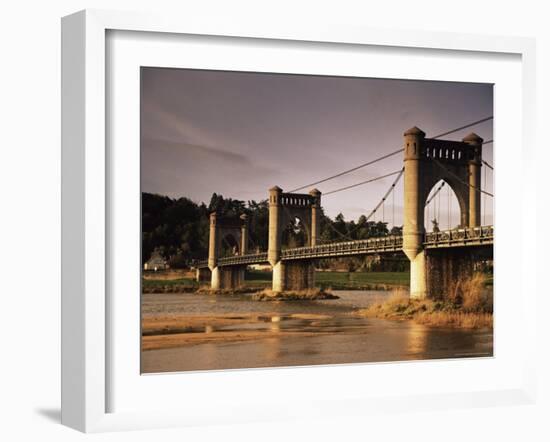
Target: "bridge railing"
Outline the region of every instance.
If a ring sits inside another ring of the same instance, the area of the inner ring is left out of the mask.
[[[225,265],[253,264],[267,262],[267,252],[262,252],[264,253],[259,253],[251,254],[230,256],[221,258],[218,259],[218,264]]]
[[[219,265],[225,266],[230,265],[234,265],[255,264],[260,263],[267,262],[267,252],[263,252],[265,253],[260,253],[241,255],[230,256],[218,258],[217,263]],[[195,261],[194,267],[199,268],[204,268],[208,266],[208,261],[206,260]]]
[[[375,252],[400,251],[402,248],[402,237],[393,235],[389,236],[368,239],[334,243],[320,245],[312,247],[302,247],[283,250],[281,253],[281,260],[287,260],[306,258],[320,258],[327,257],[355,255],[368,252]]]
[[[402,250],[403,244],[403,239],[401,235],[391,235],[381,237],[343,242],[338,242],[319,245],[312,247],[300,247],[281,250],[281,260],[323,258],[392,252],[398,252]],[[424,244],[426,248],[478,245],[492,243],[494,235],[493,226],[482,226],[471,228],[460,228],[436,232],[426,232],[424,239]],[[264,263],[268,262],[266,252],[224,257],[217,260],[218,265],[243,265]],[[195,266],[199,268],[207,267],[207,260],[196,261]]]
[[[494,230],[493,226],[479,226],[481,227],[465,228],[460,228],[437,232],[429,232],[425,234],[424,246],[431,247],[458,246],[471,244],[476,245],[493,241],[494,234]]]
[[[208,260],[204,259],[205,260],[195,260],[191,262],[191,266],[197,268],[203,268],[208,267]]]

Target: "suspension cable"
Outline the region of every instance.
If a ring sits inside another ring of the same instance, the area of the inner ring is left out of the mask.
[[[450,207],[451,205],[450,192],[450,188],[448,185],[447,190],[447,197],[448,215],[448,230],[452,229],[451,228],[451,211]]]
[[[333,225],[331,220],[329,220],[328,225],[334,232],[342,238],[346,240],[353,240],[351,237],[337,230]],[[285,213],[292,221],[292,214],[289,209],[285,206],[282,206]]]
[[[355,167],[336,174],[326,178],[300,187],[289,191],[291,193],[325,182],[344,175],[352,172],[385,159],[402,152],[403,148],[397,150],[376,159],[359,165]]]
[[[470,127],[493,119],[494,118],[493,116],[489,116],[466,125],[460,127],[440,134],[433,137],[431,138],[438,138],[443,136],[448,135],[453,133]]]
[[[381,200],[370,213],[366,220],[367,222],[374,216],[382,204],[383,210],[383,222],[384,220],[384,203],[389,194],[394,190],[395,186],[404,172],[404,167],[400,171],[396,171],[385,175],[367,180],[351,185],[340,188],[324,193],[323,196],[326,196],[385,178],[399,173],[397,178]],[[403,147],[397,150],[376,159],[339,173],[318,181],[294,189],[289,192],[292,193],[306,188],[315,185],[331,180],[380,161],[403,151]],[[490,116],[460,127],[437,135],[431,138],[435,139],[490,120],[495,117]],[[493,195],[464,181],[447,169],[436,160],[435,163],[457,179],[462,183],[473,188],[477,191],[493,197]],[[440,219],[441,202],[440,197],[440,191],[444,185],[443,183],[433,196],[427,201],[426,206],[439,194],[439,204],[437,210],[437,218]],[[450,196],[448,196],[448,222],[450,227]],[[333,228],[332,223],[329,223],[330,227],[334,230],[341,236],[350,240],[350,238]],[[493,140],[488,140],[482,144],[488,144],[493,142]],[[493,169],[488,163],[482,160],[487,166]],[[394,203],[392,205],[394,211]]]
[[[344,234],[339,231],[332,225],[332,221],[330,220],[328,224],[331,229],[341,237],[347,240],[352,241],[353,239],[350,235]]]
[[[492,170],[494,170],[493,166],[492,166],[486,161],[482,159],[483,164],[484,164]],[[490,144],[494,142],[494,140],[492,139],[485,141],[482,143],[483,145],[488,144]]]
[[[483,225],[485,225],[485,212],[487,212],[487,200],[485,195],[482,195],[483,209]],[[483,188],[486,189],[487,189],[487,170],[486,168],[483,172]]]
[[[315,185],[320,184],[333,179],[347,174],[390,157],[399,153],[403,151],[403,147],[396,150],[376,159],[367,162],[359,165],[350,169],[340,172],[334,175],[328,177],[308,184],[294,189],[289,191],[291,193],[296,192]],[[437,135],[433,137],[433,139],[448,135],[456,132],[476,125],[493,119],[493,116],[489,116],[484,118],[446,132]],[[487,144],[494,140],[489,140],[483,144]]]
[[[485,194],[491,197],[494,197],[494,195],[479,188],[478,188],[463,180],[457,175],[452,172],[448,169],[443,166],[438,160],[434,159],[434,163],[444,170],[450,175],[452,176],[460,182],[465,185],[472,188],[478,192]]]
[[[234,246],[233,246],[227,241],[226,237],[222,235],[222,239],[231,254],[233,253],[233,250]],[[241,252],[240,249],[240,247],[238,247],[239,252]]]
[[[389,195],[395,188],[396,185],[401,178],[405,170],[404,167],[398,172],[399,174],[381,200],[375,207],[365,221],[369,221],[369,219],[373,216]]]
[[[438,197],[437,198],[437,222],[441,223],[441,192],[440,192]]]
[[[430,222],[431,220],[430,211],[430,207],[432,207],[433,205],[433,216],[434,220],[437,220],[437,201],[434,199],[438,196],[445,185],[445,181],[442,181],[441,185],[430,195],[425,204],[425,210],[427,210],[427,218]],[[430,204],[433,200],[433,204],[430,206]],[[439,200],[440,202],[440,197]]]
[[[395,188],[394,191],[392,193],[392,228],[395,227]]]
[[[381,200],[365,219],[365,224],[375,215],[377,211],[387,198],[389,194],[393,192],[397,184],[401,178],[404,172],[404,168],[397,172],[399,174],[389,188],[387,192],[386,192]],[[348,235],[352,235],[361,225],[357,223],[354,228],[348,231]],[[337,231],[339,235],[347,239],[351,240],[353,239],[349,236],[344,235]]]
[[[443,181],[441,185],[439,187],[427,201],[426,200],[425,206],[429,206],[428,205],[442,189],[445,185],[445,181]]]
[[[424,206],[424,210],[425,210],[424,214],[424,218],[428,220],[429,221],[431,221],[430,212],[430,207],[429,202],[432,200],[428,200]],[[427,215],[429,216],[426,216]]]
[[[340,188],[327,192],[323,194],[323,197],[325,197],[332,194],[352,188],[379,180],[383,179],[396,174],[402,173],[403,168],[402,170],[398,170],[384,175],[367,180],[351,185]]]

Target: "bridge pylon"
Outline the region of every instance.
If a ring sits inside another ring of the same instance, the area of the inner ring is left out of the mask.
[[[437,258],[428,254],[424,247],[425,227],[424,212],[425,204],[431,190],[440,180],[444,180],[457,196],[461,214],[459,227],[480,227],[480,202],[481,150],[483,139],[473,133],[464,138],[461,142],[426,138],[426,134],[416,126],[404,132],[404,208],[403,231],[403,250],[410,261],[410,297],[415,298],[424,298],[432,295],[436,287],[442,286],[434,280],[439,276]]]
[[[312,189],[308,194],[292,193],[284,193],[280,187],[274,185],[269,191],[269,225],[268,248],[268,260],[273,270],[272,290],[276,292],[314,288],[314,264],[312,260],[304,260],[300,262],[286,263],[281,260],[283,229],[296,218],[300,220],[306,231],[308,246],[314,246],[318,244],[320,229],[321,193],[318,189]]]
[[[231,238],[233,247],[238,255],[245,255],[248,251],[248,218],[246,214],[240,215],[240,222],[223,219],[215,212],[211,212],[210,217],[209,246],[208,264],[211,274],[211,287],[213,290],[228,289],[233,289],[242,285],[244,281],[245,271],[246,266],[240,265],[222,267],[218,266],[218,261],[222,248],[222,242],[228,242],[228,238]],[[202,275],[197,275],[199,281]]]

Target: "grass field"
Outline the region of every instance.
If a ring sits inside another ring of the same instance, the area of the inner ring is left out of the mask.
[[[323,271],[321,272],[316,272],[316,284],[326,288],[339,289],[362,288],[371,288],[374,286],[386,285],[391,286],[409,286],[409,272],[355,272],[351,273],[345,272]],[[264,283],[271,283],[271,272],[250,271],[246,274],[247,283],[257,284]]]
[[[194,285],[198,286],[197,282],[191,278],[183,278],[167,280],[153,279],[146,279],[142,278],[142,283],[144,287],[149,287],[172,286],[194,286]]]
[[[400,286],[408,286],[410,277],[408,272],[354,272],[350,273],[346,272],[316,272],[316,280],[317,284],[335,289],[362,288],[368,288],[379,285]]]
[[[409,272],[357,272],[353,273],[325,271],[316,273],[316,284],[321,287],[325,288],[340,289],[366,289],[387,288],[384,286],[409,286]],[[185,277],[176,279],[146,279],[142,278],[143,289],[154,289],[167,288],[167,290],[178,287],[198,287],[198,283],[192,277]],[[271,286],[272,276],[271,272],[257,271],[247,271],[246,278],[246,285],[252,287],[267,287]]]
[[[409,272],[354,272],[316,271],[316,287],[322,289],[345,290],[354,289],[361,290],[390,290],[398,287],[407,288],[409,285],[410,276]],[[192,291],[200,286],[190,275],[175,279],[148,279],[142,278],[143,291],[151,293],[156,292],[161,293],[165,292]],[[272,281],[272,272],[248,270],[246,274],[245,286],[257,289],[260,288],[270,288]],[[491,275],[486,275],[484,283],[487,286],[492,286],[493,280]],[[207,283],[202,282],[201,285],[207,285]]]

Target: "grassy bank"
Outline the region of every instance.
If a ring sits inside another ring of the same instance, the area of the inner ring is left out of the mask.
[[[199,286],[197,282],[192,278],[184,277],[186,278],[172,279],[168,280],[162,279],[148,279],[142,278],[142,293],[182,293],[195,291]]]
[[[492,293],[486,290],[486,278],[481,275],[476,275],[469,280],[457,285],[445,300],[419,300],[409,299],[408,292],[396,288],[388,300],[370,306],[357,312],[360,316],[399,320],[410,319],[418,323],[433,326],[449,326],[467,328],[493,328],[493,314]]]
[[[377,290],[391,289],[397,287],[408,287],[409,283],[409,272],[348,272],[326,271],[317,271],[315,277],[317,286],[323,288],[330,288],[338,290],[350,289]],[[248,271],[246,277],[246,284],[259,285],[265,284],[266,285],[271,284],[272,275],[271,272],[259,271]]]
[[[333,289],[352,289],[375,290],[388,290],[397,287],[409,287],[410,272],[352,272],[318,271],[316,274],[316,283],[320,286],[325,287],[329,287]]]
[[[363,290],[390,290],[397,287],[408,287],[409,283],[409,272],[356,272],[316,271],[316,285],[321,288],[329,288],[335,290],[344,290],[348,289]],[[188,276],[171,279],[163,278],[155,278],[150,276],[142,278],[142,287],[144,293],[165,293],[188,292],[198,289],[199,285],[194,278]],[[270,288],[272,281],[272,272],[248,270],[246,274],[245,286],[256,290],[262,288]]]

